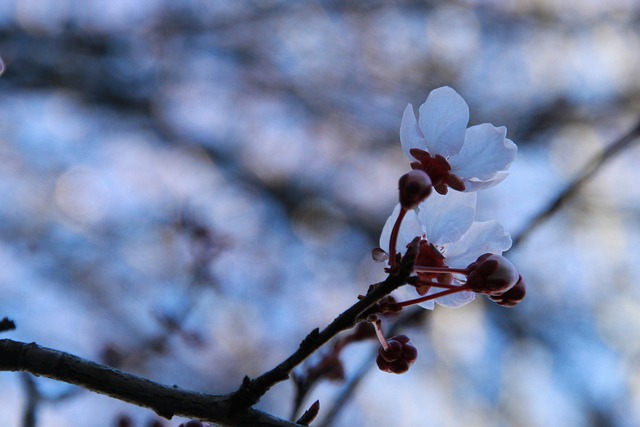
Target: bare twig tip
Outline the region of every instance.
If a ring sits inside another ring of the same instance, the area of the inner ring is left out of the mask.
[[[295,423],[306,426],[309,426],[311,422],[315,419],[319,412],[320,407],[319,400],[316,400],[309,408]]]
[[[0,332],[10,331],[11,330],[15,330],[16,326],[14,322],[6,317],[4,317],[0,322]]]

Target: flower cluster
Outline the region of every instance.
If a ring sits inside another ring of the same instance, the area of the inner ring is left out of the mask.
[[[402,177],[399,183],[399,202],[382,230],[377,257],[389,260],[389,273],[394,274],[408,244],[419,238],[419,250],[414,265],[415,276],[410,286],[399,288],[399,297],[410,298],[393,304],[396,310],[416,304],[432,310],[436,302],[441,306],[456,308],[468,303],[479,294],[484,294],[493,302],[509,308],[521,302],[526,293],[525,283],[513,264],[501,254],[511,247],[511,238],[497,221],[475,221],[477,191],[494,186],[504,179],[517,151],[515,144],[506,137],[506,128],[485,123],[467,128],[469,109],[463,98],[448,86],[432,91],[420,107],[418,120],[409,103],[402,118],[400,137],[403,149],[411,161],[412,171]],[[405,372],[418,355],[406,336],[385,342],[378,322],[375,326],[382,345],[377,360],[381,370],[398,373]]]

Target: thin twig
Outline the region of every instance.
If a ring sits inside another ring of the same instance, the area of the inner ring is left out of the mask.
[[[24,409],[22,425],[24,427],[35,427],[37,424],[37,417],[38,407],[42,399],[42,396],[32,375],[25,373],[22,376],[23,383],[25,388],[26,396],[25,408]]]
[[[342,313],[322,331],[315,329],[302,341],[297,351],[284,361],[271,370],[252,380],[246,377],[239,390],[233,395],[239,407],[246,407],[254,405],[273,385],[287,379],[294,368],[340,332],[352,328],[358,323],[366,318],[366,312],[382,298],[406,283],[413,269],[413,265],[417,251],[417,238],[402,259],[398,273],[389,275],[386,280],[371,287],[368,293],[358,302]]]
[[[512,248],[517,246],[538,227],[558,211],[567,201],[573,197],[585,183],[589,179],[609,160],[636,141],[640,135],[640,119],[631,130],[601,152],[591,159],[570,183],[544,208],[537,213],[523,228],[520,232],[514,235]]]
[[[10,319],[6,317],[5,317],[0,320],[0,332],[10,331],[16,329],[16,326],[14,322]]]

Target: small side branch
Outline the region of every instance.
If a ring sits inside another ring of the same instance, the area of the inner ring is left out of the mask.
[[[252,380],[247,377],[238,391],[234,393],[233,398],[238,408],[253,406],[273,385],[288,378],[293,369],[340,332],[353,328],[358,323],[366,319],[367,311],[385,296],[406,283],[413,270],[414,263],[417,252],[417,238],[407,251],[400,264],[397,274],[389,274],[386,280],[372,286],[366,296],[338,316],[334,321],[321,331],[315,329],[302,341],[297,351],[284,361],[271,370]]]
[[[543,209],[536,214],[520,232],[513,237],[513,243],[512,247],[516,247],[535,229],[558,211],[569,199],[573,197],[586,182],[609,160],[636,141],[640,135],[640,119],[632,129],[592,159],[572,181]]]
[[[0,332],[10,331],[11,330],[15,330],[16,326],[14,322],[6,317],[0,320]]]

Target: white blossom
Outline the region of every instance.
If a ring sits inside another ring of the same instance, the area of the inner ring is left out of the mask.
[[[445,196],[433,193],[414,210],[409,210],[406,214],[400,228],[397,241],[397,250],[404,253],[408,244],[419,235],[423,240],[433,245],[444,258],[441,262],[443,266],[454,268],[465,268],[483,254],[488,253],[501,254],[511,246],[511,238],[497,221],[475,221],[476,203],[476,193],[451,192]],[[475,292],[461,291],[461,292],[435,299],[440,305],[453,308],[462,306],[475,298]],[[402,207],[398,204],[384,226],[380,239],[380,247],[389,253],[389,242],[392,229]],[[417,298],[415,290],[408,285],[399,289],[405,298]],[[452,285],[462,285],[465,279],[454,274]],[[419,304],[431,310],[434,306],[434,300]],[[432,287],[427,294],[433,294],[443,290]]]
[[[507,175],[507,170],[515,158],[517,147],[512,141],[506,138],[506,127],[496,127],[488,123],[467,127],[469,119],[469,108],[465,101],[456,91],[449,87],[442,87],[432,91],[419,109],[419,116],[417,120],[411,104],[407,105],[401,122],[400,137],[402,148],[411,161],[413,169],[422,169],[430,175],[435,189],[441,194],[445,194],[448,187],[458,190],[470,192],[494,186],[503,180]],[[442,156],[441,160],[436,160],[435,156]]]

